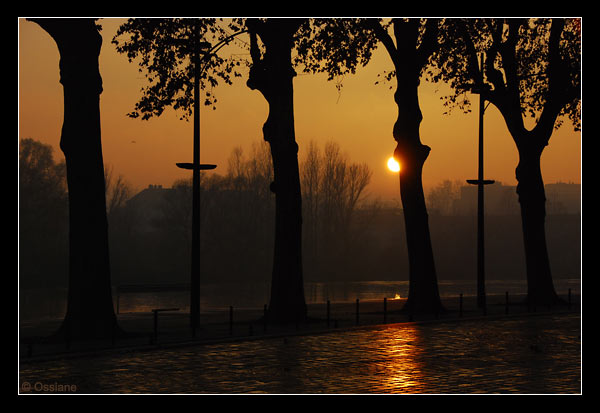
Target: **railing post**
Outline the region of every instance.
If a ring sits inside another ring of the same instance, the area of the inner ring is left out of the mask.
[[[356,302],[356,325],[359,325],[359,300],[357,297]]]
[[[230,306],[229,309],[229,331],[230,335],[232,334],[233,330],[233,306]]]
[[[384,297],[384,323],[387,323],[387,297]]]
[[[67,319],[67,321],[65,324],[65,333],[66,349],[68,350],[70,349],[71,341],[71,334],[70,323],[70,319]]]
[[[463,315],[463,295],[464,294],[460,293],[459,298],[459,317],[462,317]]]
[[[508,314],[509,312],[509,293],[510,292],[506,291],[505,296],[505,314]]]
[[[263,329],[265,333],[267,330],[267,304],[264,304],[263,311]]]
[[[158,331],[158,311],[156,310],[152,310],[153,312],[153,316],[154,334],[154,343],[156,344],[158,340],[157,341]]]
[[[568,309],[571,310],[572,301],[571,298],[571,288],[569,288],[568,291]]]
[[[330,326],[330,301],[328,298],[327,303],[326,309],[327,323],[327,328],[331,327]]]
[[[111,344],[114,348],[116,341],[117,324],[117,320],[116,315],[113,321],[111,339]]]

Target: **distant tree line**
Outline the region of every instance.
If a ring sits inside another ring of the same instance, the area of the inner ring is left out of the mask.
[[[367,198],[371,172],[366,165],[349,161],[337,143],[329,142],[321,147],[311,141],[299,163],[303,197],[303,260],[307,282],[396,280],[407,276],[408,255],[398,254],[397,246],[406,242],[402,234],[404,227],[400,209],[384,208],[377,199]],[[246,282],[267,283],[272,259],[274,199],[268,188],[272,178],[267,144],[258,141],[246,152],[240,147],[232,149],[225,175],[208,172],[201,174],[201,283]],[[114,173],[114,168],[107,166],[105,171],[111,264],[114,284],[188,283],[191,236],[191,180],[178,180],[169,188],[154,189],[155,197],[136,203],[133,189],[123,176]],[[54,160],[50,146],[29,138],[20,141],[20,201],[19,222],[20,284],[22,289],[42,289],[48,287],[67,287],[68,227],[64,162]],[[456,197],[460,182],[444,181],[427,191],[429,209],[445,211],[431,215],[432,243],[437,252],[437,267],[442,280],[473,279],[475,270],[476,221],[474,216],[453,216],[450,212],[451,201]],[[524,259],[519,231],[519,216],[491,216],[487,218],[488,275],[490,279],[503,278],[522,279]],[[580,234],[577,215],[559,215],[548,216],[548,243],[557,277],[575,276],[580,264],[579,249],[566,246],[578,245]],[[502,259],[508,253],[512,260]]]
[[[261,142],[253,144],[250,153],[245,153],[241,147],[234,148],[229,158],[226,175],[204,171],[201,175],[200,217],[201,221],[201,272],[203,281],[267,281],[272,258],[274,197],[269,188],[273,178],[268,144]],[[373,214],[356,213],[370,181],[371,173],[367,165],[350,162],[337,143],[328,142],[322,150],[312,141],[306,156],[300,163],[300,168],[304,205],[303,224],[305,229],[303,243],[304,253],[304,265],[310,269],[310,280],[318,280],[321,275],[329,279],[336,277],[342,280],[349,269],[356,265],[363,247],[364,233]],[[148,266],[148,270],[157,273],[157,268],[181,274],[179,281],[186,283],[190,250],[191,206],[191,180],[178,180],[168,189],[154,190],[161,193],[152,205],[147,199],[136,204],[135,199],[119,212],[115,211],[114,216],[129,217],[129,225],[120,224],[109,231],[113,237],[115,231],[121,232],[121,240],[111,238],[116,263],[122,262],[124,268],[130,265]],[[141,221],[145,208],[159,208],[160,214],[144,222],[151,225],[154,236],[150,237],[133,232],[147,229]],[[152,251],[140,264],[137,258],[128,263],[123,251],[134,251],[133,242],[148,244],[140,247],[144,252]],[[132,269],[124,272],[130,275],[136,273]],[[120,270],[114,276],[119,277]]]

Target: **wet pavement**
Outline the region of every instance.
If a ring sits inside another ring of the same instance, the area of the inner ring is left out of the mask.
[[[19,378],[20,394],[47,393],[121,394],[126,393],[177,394],[186,393],[235,394],[387,394],[400,393],[469,394],[473,393],[530,394],[581,394],[581,327],[579,311],[549,313],[532,313],[503,317],[480,317],[373,325],[349,328],[331,328],[310,333],[270,335],[159,348],[140,347],[116,350],[102,354],[21,360]]]

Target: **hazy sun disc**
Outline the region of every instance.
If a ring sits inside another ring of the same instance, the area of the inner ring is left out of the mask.
[[[400,164],[393,158],[395,157],[390,157],[388,160],[387,165],[389,170],[393,172],[399,172],[400,170]]]

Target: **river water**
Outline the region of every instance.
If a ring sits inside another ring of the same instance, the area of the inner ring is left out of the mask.
[[[363,282],[308,282],[304,285],[306,304],[325,303],[328,299],[332,302],[352,302],[358,298],[362,301],[369,300],[381,300],[385,297],[390,298],[406,298],[408,291],[408,281],[365,281]],[[233,305],[236,309],[253,308],[261,308],[269,302],[270,290],[270,283],[211,284],[201,286],[201,311],[224,310]],[[120,292],[115,288],[113,292],[114,309],[120,313],[148,312],[155,308],[179,308],[183,310],[189,307],[189,292],[184,289],[163,292],[149,291]],[[63,288],[51,291],[20,291],[20,320],[26,321],[44,318],[62,318],[65,312],[67,291]],[[503,294],[508,291],[511,296],[526,293],[527,285],[525,280],[486,280],[486,290],[487,294]],[[465,296],[476,296],[476,283],[472,281],[438,281],[439,290],[442,297],[457,296],[461,293]],[[565,298],[570,288],[573,294],[580,294],[580,279],[555,279],[554,283],[557,293]]]

